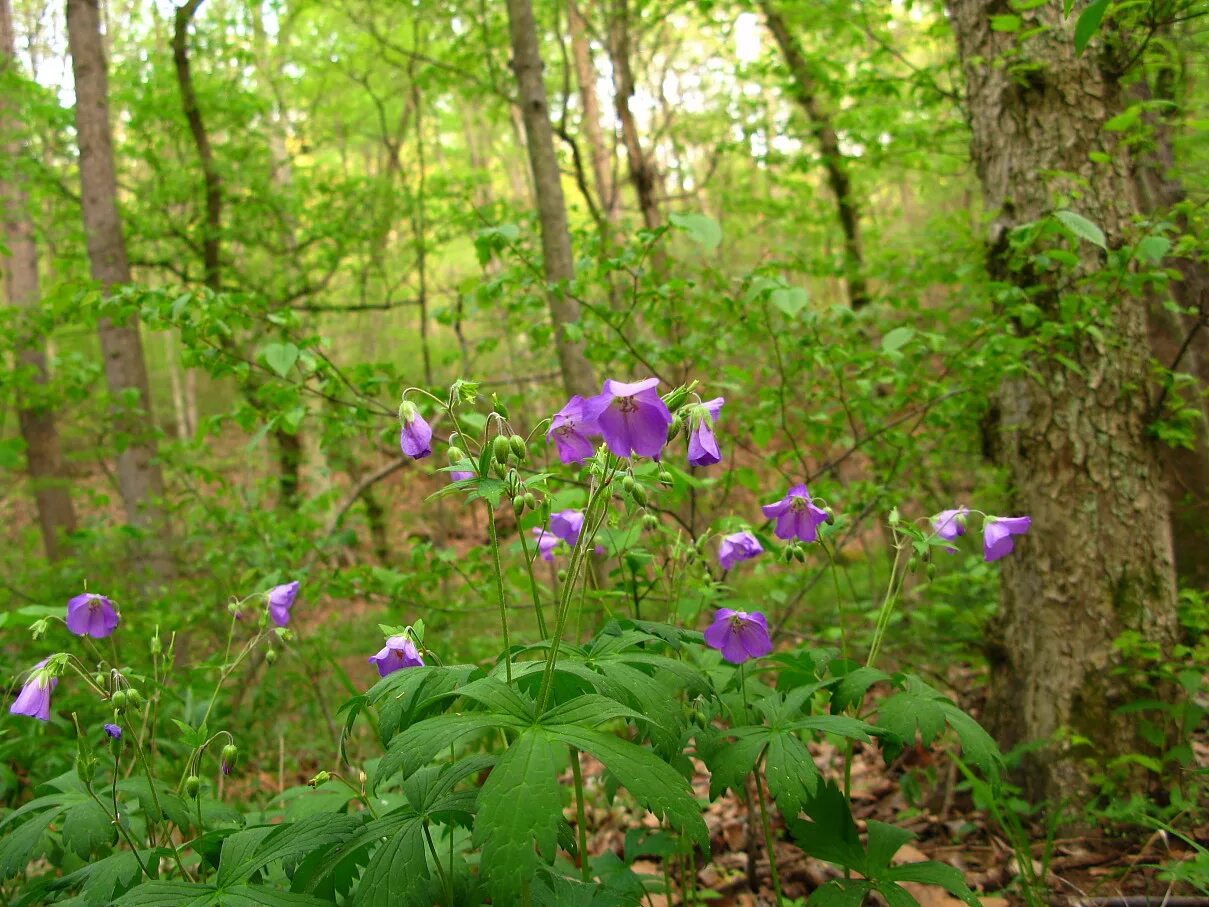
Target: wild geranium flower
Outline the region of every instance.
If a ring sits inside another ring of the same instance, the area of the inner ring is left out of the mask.
[[[705,643],[713,649],[719,650],[727,661],[740,664],[750,659],[762,657],[771,653],[773,649],[766,617],[762,612],[748,612],[722,608],[716,614],[714,622],[704,633]]]
[[[542,559],[552,563],[554,559],[554,550],[559,543],[560,539],[550,531],[540,527],[533,527],[532,532],[537,540],[538,551]]]
[[[600,435],[600,428],[596,420],[604,405],[587,400],[576,394],[552,419],[547,438],[555,443],[561,461],[566,465],[579,464],[595,454],[595,445],[590,439]]]
[[[725,398],[719,397],[693,407],[690,413],[690,430],[688,454],[688,461],[692,466],[701,467],[713,465],[720,462],[722,458],[713,429],[713,423],[719,418]]]
[[[49,721],[51,694],[58,684],[58,679],[47,667],[50,658],[47,658],[35,665],[16,699],[10,707],[10,713],[36,718],[43,721]]]
[[[1015,542],[1011,536],[1027,534],[1031,526],[1031,517],[997,517],[989,515],[985,517],[983,529],[984,537],[984,554],[986,562],[993,562],[1004,557],[1013,551]]]
[[[618,457],[644,456],[658,459],[667,441],[668,430],[672,422],[672,415],[656,389],[659,382],[656,377],[631,383],[606,380],[602,394],[591,399],[588,403],[601,407],[597,420],[602,434],[611,451]]]
[[[120,617],[113,602],[105,596],[92,593],[84,593],[70,599],[67,606],[66,624],[69,630],[77,635],[101,638],[109,636],[118,626]]]
[[[474,472],[466,471],[454,470],[450,472],[451,481],[456,482],[474,478],[475,476]]]
[[[731,570],[737,563],[754,558],[763,553],[764,549],[753,533],[748,529],[722,537],[719,549],[719,562],[724,570]]]
[[[105,723],[103,726],[106,734],[111,738],[115,740],[121,740],[122,736],[122,728],[118,725],[111,723]]]
[[[414,459],[422,459],[432,454],[431,446],[432,432],[431,427],[420,414],[417,407],[409,401],[404,401],[400,407],[400,417],[402,424],[400,439],[400,445],[403,453]]]
[[[962,507],[956,509],[944,510],[932,517],[931,522],[933,530],[940,538],[951,541],[965,534],[967,528],[966,519],[969,513],[968,508]]]
[[[424,666],[424,662],[413,640],[407,635],[399,635],[388,638],[384,647],[376,655],[369,657],[369,662],[377,666],[380,676],[384,677],[396,671],[404,668]]]
[[[288,625],[290,618],[290,611],[296,599],[300,584],[297,580],[292,582],[276,586],[268,592],[267,597],[270,617],[277,626],[284,627]]]
[[[584,519],[584,515],[581,511],[573,509],[566,509],[552,515],[550,521],[550,532],[555,536],[573,546],[577,541],[582,530]]]
[[[776,519],[775,535],[780,539],[787,540],[796,538],[806,542],[816,541],[818,537],[818,526],[827,521],[828,515],[826,511],[814,504],[806,485],[801,483],[791,488],[781,501],[762,506],[765,517]]]

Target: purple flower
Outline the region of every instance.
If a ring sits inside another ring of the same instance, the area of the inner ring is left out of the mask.
[[[703,467],[719,463],[722,458],[713,430],[713,424],[719,417],[725,398],[719,397],[701,404],[693,408],[690,415],[691,432],[689,437],[688,460],[691,466]]]
[[[952,541],[966,533],[966,519],[969,513],[968,508],[960,507],[960,508],[942,511],[931,518],[931,523],[933,530],[941,539]]]
[[[77,635],[101,638],[108,636],[117,628],[120,618],[113,602],[105,596],[91,593],[84,593],[69,600],[67,607],[67,615],[66,624],[69,630]]]
[[[1015,547],[1012,536],[1027,534],[1031,526],[1031,517],[997,517],[987,515],[984,521],[984,553],[986,562],[993,562],[1011,553]]]
[[[103,727],[107,735],[114,740],[121,740],[122,736],[122,728],[118,725],[111,723],[105,723]]]
[[[432,452],[431,448],[432,428],[423,418],[414,404],[404,400],[400,408],[400,417],[402,424],[400,439],[400,445],[403,453],[414,459],[421,459],[429,456]]]
[[[454,470],[450,472],[451,481],[455,482],[475,478],[475,472]]]
[[[537,539],[538,551],[542,559],[552,563],[554,559],[554,550],[560,541],[559,537],[541,527],[533,527],[532,532]]]
[[[555,536],[573,546],[577,542],[584,523],[584,514],[580,511],[573,509],[567,509],[552,515],[550,521],[550,531]]]
[[[730,570],[739,562],[754,558],[763,553],[764,549],[753,533],[748,529],[722,537],[719,549],[719,562],[724,570]]]
[[[50,658],[47,658],[35,665],[16,699],[10,707],[10,713],[32,717],[47,722],[50,716],[50,704],[51,694],[58,684],[58,679],[45,669]]]
[[[780,539],[787,540],[796,538],[806,542],[816,541],[818,537],[818,526],[828,519],[828,513],[815,505],[805,484],[800,484],[791,488],[781,501],[763,506],[762,510],[766,517],[776,519],[775,535]]]
[[[656,389],[659,382],[656,377],[628,384],[606,379],[602,394],[589,400],[588,405],[602,407],[597,420],[606,442],[613,453],[618,457],[643,456],[659,459],[667,440],[668,431],[673,417]]]
[[[589,439],[600,435],[600,429],[597,420],[603,405],[597,402],[599,398],[588,400],[576,394],[553,418],[546,438],[555,442],[561,462],[568,465],[581,463],[595,454],[595,444]]]
[[[407,635],[401,635],[388,638],[384,647],[376,655],[369,657],[369,663],[376,664],[381,677],[385,677],[393,672],[404,668],[424,666],[424,662],[413,640]]]
[[[708,646],[721,652],[726,660],[736,664],[767,655],[773,650],[766,618],[763,613],[738,611],[723,608],[718,610],[714,622],[704,633],[705,641]]]
[[[281,628],[288,625],[290,618],[290,611],[296,599],[300,584],[297,580],[286,584],[279,585],[270,590],[267,595],[269,613],[274,623]]]

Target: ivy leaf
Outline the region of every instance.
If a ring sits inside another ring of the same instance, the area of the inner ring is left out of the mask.
[[[285,378],[297,362],[300,354],[299,348],[291,343],[274,343],[266,346],[262,349],[261,354],[267,365],[280,377]]]
[[[693,241],[700,245],[707,251],[712,251],[720,245],[723,237],[722,230],[718,223],[708,216],[698,213],[674,213],[669,216],[670,223],[686,232]]]
[[[1074,44],[1077,54],[1081,55],[1098,29],[1111,0],[1093,0],[1080,14],[1076,22],[1074,37]]]
[[[1102,249],[1107,250],[1105,235],[1099,227],[1083,216],[1073,211],[1066,209],[1061,209],[1054,212],[1054,216],[1074,235],[1085,240]]]
[[[479,811],[474,824],[473,839],[482,848],[481,861],[484,876],[488,881],[494,900],[500,903],[519,903],[523,883],[534,878],[541,860],[552,863],[556,851],[559,825],[562,821],[562,793],[557,776],[566,764],[566,753],[549,730],[542,727],[529,727],[512,742],[479,793]]]

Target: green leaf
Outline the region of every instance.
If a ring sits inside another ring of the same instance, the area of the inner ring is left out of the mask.
[[[559,825],[562,821],[562,792],[557,777],[566,764],[566,751],[546,728],[530,726],[513,741],[481,789],[473,836],[475,844],[482,847],[481,865],[495,901],[501,903],[519,903],[523,885],[534,878],[541,861],[552,862],[556,851]]]
[[[425,851],[422,819],[413,814],[409,820],[399,825],[389,838],[376,849],[359,882],[352,899],[353,907],[391,907],[420,880],[429,879],[430,872]],[[367,831],[377,824],[371,822]]]
[[[298,347],[291,343],[272,343],[262,349],[261,354],[267,365],[283,379],[289,373],[299,359],[300,351]]]
[[[1151,235],[1143,238],[1137,245],[1137,253],[1139,257],[1143,258],[1153,264],[1158,264],[1165,258],[1171,247],[1170,241],[1166,237]]]
[[[684,214],[674,213],[668,218],[671,224],[685,231],[693,241],[699,244],[707,251],[712,251],[720,245],[723,237],[721,228],[716,221],[706,215],[698,213],[688,213]]]
[[[766,728],[743,728],[730,732],[736,739],[732,742],[719,735],[707,746],[703,746],[704,741],[699,741],[702,757],[710,771],[710,797],[715,799],[723,794],[728,788],[742,795],[745,791],[745,779],[753,770],[768,741],[768,732]]]
[[[116,830],[108,813],[94,801],[90,800],[72,807],[63,815],[62,837],[64,845],[82,859],[87,860],[92,853],[100,850],[110,844],[116,836]]]
[[[401,770],[407,777],[468,733],[502,727],[519,730],[524,728],[524,724],[511,717],[484,712],[440,714],[411,726],[406,732],[396,736],[372,773],[370,786],[374,789]]]
[[[1074,37],[1074,45],[1077,53],[1081,55],[1098,29],[1111,0],[1093,0],[1079,16],[1076,22]]]
[[[872,878],[877,879],[883,878],[882,871],[891,865],[892,858],[902,846],[915,837],[911,831],[874,820],[868,820],[867,858],[866,863],[867,874]]]
[[[113,907],[207,907],[220,904],[218,889],[210,886],[180,881],[155,880],[136,886],[114,902]]]
[[[7,879],[22,873],[37,854],[45,832],[50,824],[60,815],[60,809],[49,809],[20,825],[14,830],[9,830],[0,840],[0,879]]]
[[[786,315],[792,318],[797,316],[809,303],[809,295],[806,290],[800,287],[785,287],[773,290],[769,297],[772,304]]]
[[[1107,249],[1105,235],[1099,227],[1078,213],[1065,209],[1060,209],[1053,214],[1068,230],[1076,236],[1085,240],[1102,249]]]
[[[862,880],[842,879],[834,879],[816,889],[811,895],[807,902],[807,907],[860,907],[869,892],[873,887],[870,883]]]
[[[324,813],[284,825],[254,827],[233,834],[224,841],[217,880],[222,885],[245,881],[256,871],[276,861],[300,857],[331,844],[337,844],[349,837],[361,824],[360,817],[340,814]]]
[[[810,797],[817,792],[820,776],[812,755],[800,739],[791,733],[773,733],[769,740],[764,770],[769,789],[783,815],[796,816],[804,807]]]
[[[991,26],[994,31],[1005,32],[1016,32],[1022,27],[1022,20],[1020,16],[1008,14],[994,15],[991,18]]]
[[[832,711],[839,712],[861,703],[869,688],[878,682],[890,679],[889,675],[878,669],[865,666],[861,666],[845,674],[835,687],[832,696]]]
[[[240,885],[229,888],[224,888],[218,893],[222,907],[330,907],[331,902],[308,895],[269,888],[265,886]]]
[[[912,327],[902,326],[889,331],[883,338],[881,345],[884,352],[891,353],[896,352],[912,340],[915,335],[915,331]]]
[[[879,877],[886,880],[913,882],[934,885],[941,887],[954,896],[962,900],[973,907],[979,907],[980,902],[968,886],[961,870],[948,864],[936,861],[927,861],[888,868]]]
[[[828,781],[820,786],[818,792],[804,807],[811,821],[807,822],[787,817],[788,824],[797,843],[809,854],[818,858],[865,874],[865,853],[846,798],[834,782]]]

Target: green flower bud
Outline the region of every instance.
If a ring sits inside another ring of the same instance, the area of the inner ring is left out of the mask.
[[[150,652],[156,655],[161,653],[162,649],[162,643],[160,637],[157,635],[153,636],[150,642]]]
[[[503,464],[507,463],[512,450],[510,443],[508,438],[502,435],[497,435],[493,442],[493,454],[494,458],[498,463]]]
[[[93,780],[95,773],[95,768],[96,760],[90,755],[92,754],[78,753],[76,762],[77,772],[81,780],[87,784]]]
[[[559,569],[557,573],[558,578],[559,582],[565,582],[567,578],[567,571],[564,569]]]
[[[930,580],[934,579],[937,570],[935,562],[928,562],[926,569],[927,578]]]
[[[509,443],[513,454],[518,461],[524,461],[527,456],[527,446],[524,439],[521,436],[513,434],[509,439]]]
[[[648,502],[648,496],[643,486],[639,484],[635,483],[630,490],[631,495],[636,503],[641,506],[646,506]]]
[[[526,492],[524,495],[524,499],[525,507],[531,510],[536,509],[537,503],[535,495],[531,492]]]
[[[829,506],[825,508],[826,516],[826,523],[829,525],[834,525],[836,520],[833,510]]]
[[[918,565],[918,559],[913,555],[909,560],[907,564],[907,568],[909,572],[914,573],[916,572]]]
[[[522,514],[525,508],[525,503],[524,496],[518,494],[512,498],[512,503],[515,513],[519,516]]]
[[[196,775],[190,775],[186,778],[185,785],[185,791],[188,797],[192,799],[196,799],[200,790],[200,778]]]
[[[278,657],[276,649],[270,648],[265,652],[265,660],[268,665],[273,665],[276,661]]]
[[[132,688],[126,691],[127,702],[129,706],[134,707],[141,706],[145,701],[142,695],[137,689]]]
[[[450,446],[447,452],[448,460],[451,465],[455,465],[460,462],[466,459],[466,455],[461,448],[454,446]]]
[[[622,487],[625,492],[632,493],[636,484],[634,478],[630,475],[625,475],[622,480]]]
[[[111,697],[111,702],[114,708],[118,710],[124,709],[127,703],[127,694],[122,690],[116,690]]]
[[[508,419],[508,412],[505,406],[498,398],[495,394],[492,394],[492,411],[506,419]]]
[[[659,519],[653,514],[648,513],[643,515],[642,522],[643,528],[651,532],[659,527]]]
[[[331,778],[330,773],[324,770],[319,772],[307,783],[309,787],[316,788],[326,783]]]
[[[107,679],[105,674],[101,673],[97,673],[94,678],[94,681],[98,687],[105,687],[107,683]]]
[[[674,481],[671,473],[666,470],[661,470],[658,477],[658,480],[660,484],[666,487],[671,487]]]

